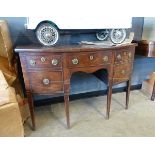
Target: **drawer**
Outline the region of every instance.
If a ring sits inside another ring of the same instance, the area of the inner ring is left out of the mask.
[[[101,52],[100,54],[100,58],[101,64],[111,64],[112,62],[112,52],[110,51],[106,52]]]
[[[29,72],[29,75],[31,87],[33,93],[41,93],[39,94],[48,93],[46,94],[56,92],[63,91],[63,83],[62,72],[58,71],[51,71],[47,72],[43,71],[40,71],[36,72]]]
[[[116,51],[115,54],[115,63],[128,62],[133,60],[134,55],[134,51],[133,51],[128,48],[126,49],[121,49],[121,51]]]
[[[110,64],[112,60],[112,52],[104,52],[98,51],[100,52],[96,52],[92,53],[94,52],[83,54],[79,53],[69,54],[67,56],[67,66],[72,68],[75,67],[83,67],[96,66],[104,64]]]
[[[130,77],[132,69],[132,65],[129,63],[125,63],[127,64],[122,64],[116,65],[114,66],[114,70],[113,83],[120,83],[128,80]]]
[[[26,60],[28,68],[58,68],[56,67],[61,68],[62,66],[62,60],[61,55],[56,55],[47,54],[43,55],[32,55],[26,56]]]

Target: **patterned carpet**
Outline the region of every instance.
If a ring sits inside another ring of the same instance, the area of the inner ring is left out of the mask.
[[[66,123],[64,111],[64,107],[63,103],[53,104],[49,106],[36,107],[36,120],[37,128],[35,132],[30,129],[30,119],[25,125],[25,136],[32,137],[52,137],[50,136],[59,137],[88,137],[120,136],[126,137],[129,136],[155,136],[155,102],[150,101],[148,97],[139,90],[134,90],[136,91],[131,91],[129,109],[127,110],[124,109],[125,101],[125,93],[121,93],[113,94],[112,98],[111,115],[110,119],[108,121],[105,117],[106,105],[106,96],[93,97],[91,98],[76,100],[70,102],[70,111],[71,125],[71,129],[66,129]]]

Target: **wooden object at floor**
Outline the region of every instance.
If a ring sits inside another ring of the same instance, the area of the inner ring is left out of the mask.
[[[126,108],[128,108],[131,75],[133,66],[133,61],[135,52],[135,48],[136,44],[126,44],[128,45],[123,45],[112,47],[105,47],[89,45],[65,46],[46,47],[30,46],[19,46],[15,48],[15,52],[19,53],[25,85],[26,90],[29,103],[30,110],[33,128],[35,129],[35,121],[33,101],[33,94],[49,94],[64,93],[64,103],[67,123],[67,127],[70,128],[69,102],[70,84],[71,75],[76,72],[83,71],[81,72],[91,73],[105,68],[108,72],[108,88],[107,105],[107,109],[106,114],[108,119],[110,115],[110,110],[112,91],[112,86],[118,84],[122,82],[127,82],[126,101]]]
[[[143,40],[138,42],[137,41],[138,45],[136,48],[135,52],[138,56],[139,55],[147,57],[155,57],[155,41],[151,41]],[[152,91],[151,100],[154,101],[155,99],[155,79],[154,82]],[[146,86],[146,83],[150,84],[147,82],[148,81],[144,82]]]
[[[153,72],[152,74],[151,72],[150,79],[143,81],[142,85],[142,89],[141,89],[143,93],[144,93],[151,98],[152,96],[153,89],[154,85],[155,77],[155,72]]]

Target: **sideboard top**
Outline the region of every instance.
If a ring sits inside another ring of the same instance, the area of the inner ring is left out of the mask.
[[[17,53],[24,52],[74,52],[79,51],[77,52],[81,51],[81,52],[83,51],[102,50],[102,51],[107,50],[120,49],[130,47],[134,47],[138,45],[135,43],[131,43],[129,44],[125,44],[113,46],[109,46],[95,45],[62,45],[51,47],[47,47],[35,45],[30,45],[18,46],[15,48],[15,52]]]

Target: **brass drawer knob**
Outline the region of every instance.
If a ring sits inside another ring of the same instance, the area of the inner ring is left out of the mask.
[[[104,62],[108,62],[109,59],[108,56],[104,56],[103,59]]]
[[[57,64],[58,66],[58,60],[56,59],[52,59],[52,65],[56,66]]]
[[[29,62],[31,66],[35,66],[36,65],[36,61],[34,60],[30,60]]]
[[[77,58],[73,59],[72,58],[72,63],[75,65],[77,65],[79,62]]]
[[[120,58],[122,58],[120,54],[118,56],[117,54],[117,59],[120,60],[122,59]]]
[[[92,55],[90,55],[89,59],[92,60],[94,59],[94,56]]]
[[[45,78],[44,80],[43,78],[43,84],[45,85],[49,85],[50,82],[49,79]]]
[[[45,62],[46,60],[46,58],[45,57],[41,57],[41,62]]]
[[[125,73],[126,73],[124,69],[123,71],[122,69],[121,74],[125,75]]]

